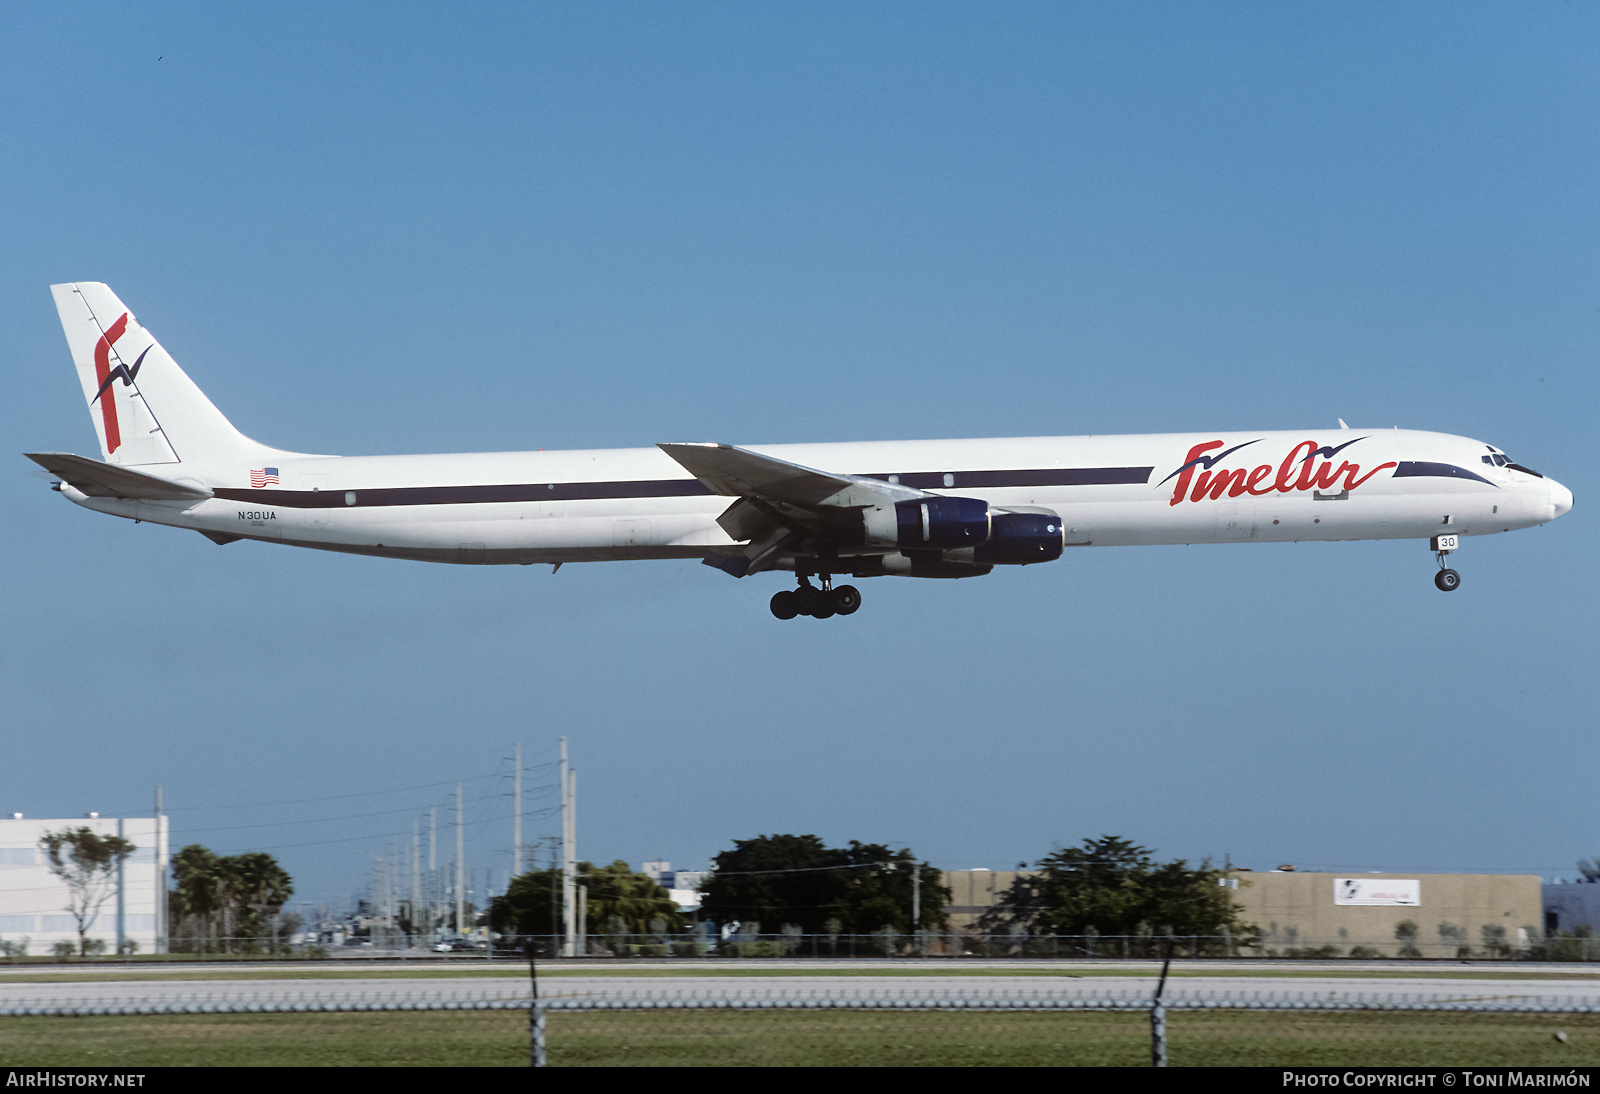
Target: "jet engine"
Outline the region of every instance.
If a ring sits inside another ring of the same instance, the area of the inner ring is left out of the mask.
[[[977,546],[986,542],[990,535],[990,517],[988,504],[982,500],[956,497],[933,497],[924,499],[896,502],[896,546],[915,549],[955,549]]]
[[[990,535],[986,543],[974,549],[974,561],[980,564],[1025,565],[1033,563],[1053,561],[1062,555],[1064,547],[1064,523],[1054,512],[995,512],[991,518]]]
[[[917,577],[965,577],[986,574],[996,565],[1024,565],[1058,559],[1064,551],[1064,523],[1057,513],[1047,509],[1014,510],[990,509],[985,502],[972,499],[939,497],[896,503],[896,544],[901,550],[872,559],[860,558],[851,560],[852,572],[859,577],[892,574]],[[869,538],[883,544],[888,538],[882,525],[874,529],[868,516]]]

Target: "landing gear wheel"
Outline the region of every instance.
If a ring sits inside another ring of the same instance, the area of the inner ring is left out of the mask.
[[[808,584],[800,587],[790,594],[794,598],[797,614],[812,616],[816,616],[819,608],[823,602],[823,595],[822,591]]]
[[[796,595],[793,591],[784,590],[777,593],[771,598],[770,607],[772,614],[780,620],[786,620],[793,619],[799,612]]]
[[[832,599],[834,610],[838,615],[847,616],[854,613],[861,606],[861,595],[855,587],[850,585],[844,585],[836,588],[832,591]]]
[[[1455,591],[1460,585],[1460,575],[1453,569],[1446,568],[1440,570],[1435,577],[1434,582],[1438,589],[1445,592]]]

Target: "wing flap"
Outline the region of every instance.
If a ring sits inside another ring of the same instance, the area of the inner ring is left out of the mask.
[[[730,537],[737,541],[746,541],[764,537],[774,528],[782,526],[794,527],[800,523],[782,513],[771,504],[758,498],[741,497],[717,518],[717,522]]]
[[[198,500],[213,497],[210,490],[178,483],[138,471],[67,453],[25,453],[28,457],[49,472],[89,497],[129,498],[141,500]]]

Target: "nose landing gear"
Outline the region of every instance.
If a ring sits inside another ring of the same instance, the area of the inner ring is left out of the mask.
[[[793,591],[781,591],[772,596],[769,609],[776,618],[786,620],[802,615],[823,619],[836,615],[852,615],[861,605],[861,595],[853,585],[833,587],[830,575],[820,574],[821,588],[811,585],[808,575],[800,575],[798,588]]]
[[[1430,547],[1435,553],[1440,568],[1434,579],[1434,583],[1440,591],[1449,592],[1454,591],[1460,586],[1461,578],[1457,571],[1446,566],[1446,557],[1458,547],[1458,535],[1451,534],[1434,536],[1430,541]]]

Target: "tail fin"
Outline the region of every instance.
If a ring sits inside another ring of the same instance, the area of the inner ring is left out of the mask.
[[[106,461],[124,466],[220,460],[252,460],[263,456],[286,454],[245,437],[233,427],[104,283],[72,283],[52,286],[54,298]]]

